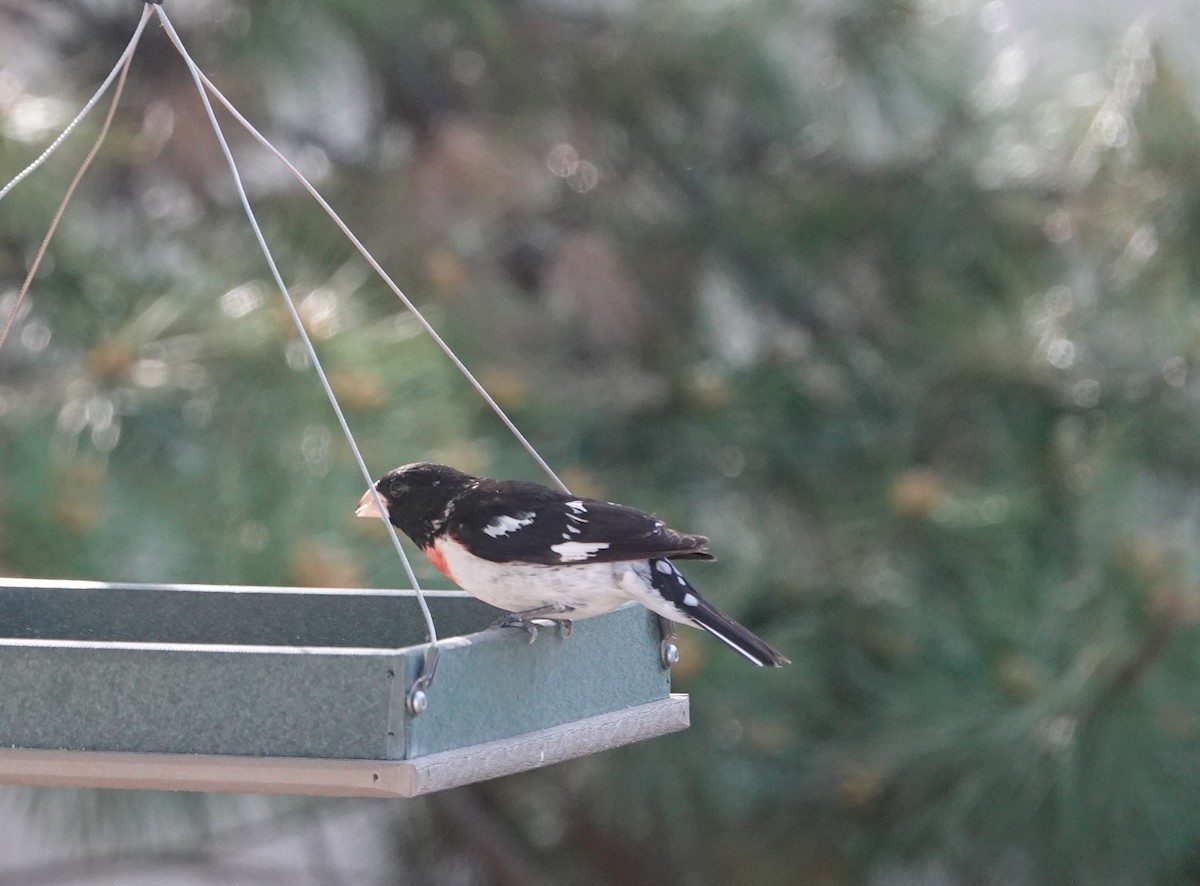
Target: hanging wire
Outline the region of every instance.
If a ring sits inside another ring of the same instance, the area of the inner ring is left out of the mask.
[[[229,167],[240,201],[275,283],[281,294],[343,433],[352,451],[356,463],[374,499],[380,514],[385,516],[387,511],[319,358],[315,348],[263,235],[246,193],[238,168],[205,90],[200,72],[160,5],[154,7],[167,35],[179,52],[191,74],[220,147]],[[418,600],[426,625],[430,644],[425,671],[411,692],[427,687],[432,680],[437,658],[437,634],[432,614],[407,555],[391,522],[384,516],[382,520]]]
[[[248,198],[237,166],[208,97],[210,92],[254,139],[274,155],[307,191],[479,395],[539,467],[564,493],[569,491],[567,486],[448,344],[306,177],[236,109],[194,62],[160,4],[147,2],[134,33],[109,75],[79,113],[41,155],[0,190],[0,200],[22,180],[44,163],[98,102],[116,78],[120,78],[114,99],[96,142],[72,182],[54,218],[0,336],[0,345],[9,333],[23,299],[74,190],[94,158],[107,133],[135,51],[152,10],[157,14],[166,33],[187,65],[232,176],[238,196],[275,283],[280,292],[356,462],[381,514],[386,514],[386,509],[312,342],[263,235]],[[392,524],[384,516],[383,523],[415,593],[426,625],[429,641],[424,671],[414,684],[408,698],[410,709],[418,713],[424,704],[422,690],[431,684],[438,660],[438,639],[432,614],[407,555]]]
[[[263,135],[247,120],[202,72],[197,72],[205,86],[247,132],[282,163],[333,221],[352,245],[416,320],[438,347],[461,373],[533,460],[558,488],[569,494],[568,487],[524,435],[497,402],[408,297],[387,273],[333,208],[301,172]],[[158,7],[160,17],[166,14]]]
[[[43,152],[40,156],[4,186],[0,191],[0,199],[7,195],[18,183],[34,171],[51,156],[74,129],[87,115],[104,94],[123,68],[127,68],[129,60],[133,55],[151,13],[150,4],[144,6],[142,15],[131,39],[112,70],[95,93],[63,131]]]
[[[0,190],[0,200],[21,180],[44,162],[64,140],[104,94],[116,76],[116,89],[113,93],[113,100],[108,107],[108,112],[91,148],[78,169],[55,211],[48,230],[36,252],[18,292],[4,325],[0,332],[0,348],[2,348],[17,319],[30,287],[44,258],[65,211],[84,176],[108,135],[109,127],[113,125],[113,117],[116,113],[116,107],[121,101],[121,92],[125,92],[125,79],[128,75],[133,59],[133,51],[137,46],[150,14],[150,7],[146,6],[132,39],[111,73],[91,99],[61,133],[40,156]]]

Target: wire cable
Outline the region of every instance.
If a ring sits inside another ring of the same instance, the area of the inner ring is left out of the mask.
[[[63,131],[39,156],[0,190],[0,199],[7,195],[16,185],[39,167],[54,153],[67,137],[95,106],[131,58],[140,40],[143,31],[151,13],[150,4],[144,6],[142,16],[131,39],[112,70],[95,93]]]
[[[259,225],[245,190],[237,165],[206,92],[201,73],[176,32],[162,7],[155,5],[155,9],[166,33],[179,52],[190,72],[222,152],[229,167],[241,204],[265,259],[272,277],[283,298],[308,355],[361,473],[371,491],[380,514],[386,515],[387,510],[375,487],[373,478],[367,466],[296,306],[289,292]],[[438,640],[433,617],[407,555],[391,522],[382,515],[382,520],[414,591],[424,617],[431,645],[435,650]]]
[[[566,485],[501,407],[409,298],[387,273],[333,208],[299,170],[263,135],[244,117],[201,71],[200,78],[211,93],[252,137],[275,156],[306,190],[331,219],[379,277],[414,317],[440,350],[445,354],[545,474],[564,492],[570,493]]]
[[[134,52],[144,28],[149,12],[147,7],[134,35],[110,76],[85,107],[43,154],[0,191],[0,199],[21,180],[45,161],[108,88],[114,75],[118,75],[116,88],[108,111],[95,140],[65,192],[37,251],[0,332],[0,348],[4,344],[14,326],[33,280],[43,260],[50,243],[80,182],[105,141],[122,95]]]

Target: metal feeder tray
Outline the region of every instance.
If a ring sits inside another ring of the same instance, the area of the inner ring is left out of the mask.
[[[415,717],[406,710],[405,695],[424,665],[424,630],[413,592],[200,585],[156,585],[0,578],[0,784],[388,797],[409,797],[522,771],[687,728],[688,696],[670,694],[669,672],[661,666],[656,617],[636,604],[577,624],[569,639],[548,626],[531,645],[521,630],[478,630],[497,618],[497,611],[460,592],[425,592],[444,641],[426,711]]]

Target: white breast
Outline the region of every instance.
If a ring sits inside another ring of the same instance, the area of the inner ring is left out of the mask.
[[[607,613],[632,599],[628,589],[634,563],[580,563],[568,566],[548,566],[520,563],[496,563],[471,555],[459,544],[441,538],[435,543],[453,580],[467,592],[493,606],[513,612],[552,607],[576,620]]]

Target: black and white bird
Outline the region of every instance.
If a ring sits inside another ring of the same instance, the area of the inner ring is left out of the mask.
[[[414,463],[391,470],[374,485],[393,525],[406,534],[444,574],[476,598],[510,613],[498,624],[525,627],[536,637],[535,619],[561,623],[569,634],[571,621],[601,615],[633,600],[665,619],[705,629],[758,666],[782,666],[790,661],[760,638],[706,602],[670,561],[687,559],[710,560],[706,537],[676,532],[655,517],[629,507],[566,494],[535,483],[477,478],[441,464]],[[358,501],[357,517],[382,517],[371,489]]]

